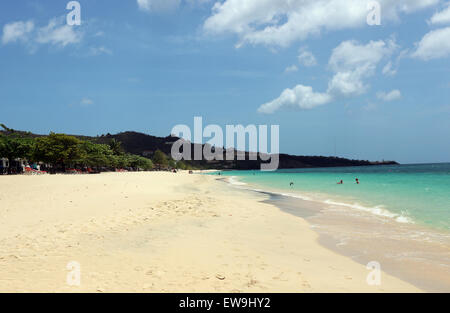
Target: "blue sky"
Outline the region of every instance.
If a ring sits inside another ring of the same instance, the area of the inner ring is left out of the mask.
[[[380,0],[381,25],[368,26],[366,19],[370,11],[365,0],[228,0],[224,1],[202,0],[129,0],[125,1],[81,0],[81,26],[66,26],[66,1],[22,1],[0,2],[0,121],[13,128],[45,133],[52,131],[76,134],[93,135],[132,130],[165,137],[177,123],[192,125],[194,116],[202,116],[205,124],[280,124],[280,150],[287,153],[307,155],[334,155],[336,146],[338,156],[370,160],[392,159],[405,163],[450,162],[450,8],[444,0]]]

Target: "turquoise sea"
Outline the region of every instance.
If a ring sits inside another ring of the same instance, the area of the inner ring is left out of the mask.
[[[252,188],[278,192],[285,195],[324,202],[331,204],[343,204],[355,210],[362,210],[394,219],[401,223],[412,223],[435,228],[442,230],[450,231],[450,163],[440,164],[402,165],[359,167],[278,170],[274,172],[250,171],[240,171],[220,172],[224,176],[228,176],[231,182],[237,184],[245,184]],[[345,183],[341,185],[337,184],[341,179]],[[360,180],[360,184],[356,184],[355,178]]]

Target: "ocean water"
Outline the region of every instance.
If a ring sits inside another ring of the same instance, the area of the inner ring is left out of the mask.
[[[228,176],[231,183],[238,184],[245,184],[252,188],[276,192],[289,196],[318,201],[329,204],[338,204],[346,206],[350,209],[370,212],[376,215],[388,217],[400,223],[410,223],[430,227],[441,230],[450,231],[450,164],[440,164],[402,165],[361,167],[280,170],[274,172],[248,171],[240,171],[222,172],[221,175]],[[360,184],[356,184],[355,178],[359,178]],[[341,185],[336,184],[341,180],[345,182]]]

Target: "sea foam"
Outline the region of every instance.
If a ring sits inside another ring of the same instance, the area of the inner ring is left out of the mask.
[[[337,201],[330,199],[322,200],[313,198],[309,196],[298,194],[300,193],[291,193],[271,191],[253,188],[248,188],[248,189],[256,192],[269,193],[276,194],[282,196],[300,199],[306,201],[311,201],[323,203],[329,205],[339,206],[370,213],[375,215],[392,219],[399,223],[409,223],[414,224],[414,222],[408,215],[404,210],[401,214],[397,214],[390,211],[381,205],[370,207],[365,206],[358,203],[348,203]],[[237,186],[249,186],[246,183],[239,181],[238,177],[234,176],[230,176],[227,181],[231,184]]]

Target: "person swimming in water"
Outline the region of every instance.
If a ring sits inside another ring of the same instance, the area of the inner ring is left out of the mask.
[[[340,185],[343,185],[344,184],[343,180],[339,180],[341,181],[336,184]]]
[[[293,187],[294,186],[294,182],[291,182],[290,185],[290,187]]]
[[[359,180],[360,179],[356,178],[356,184],[360,184]]]

